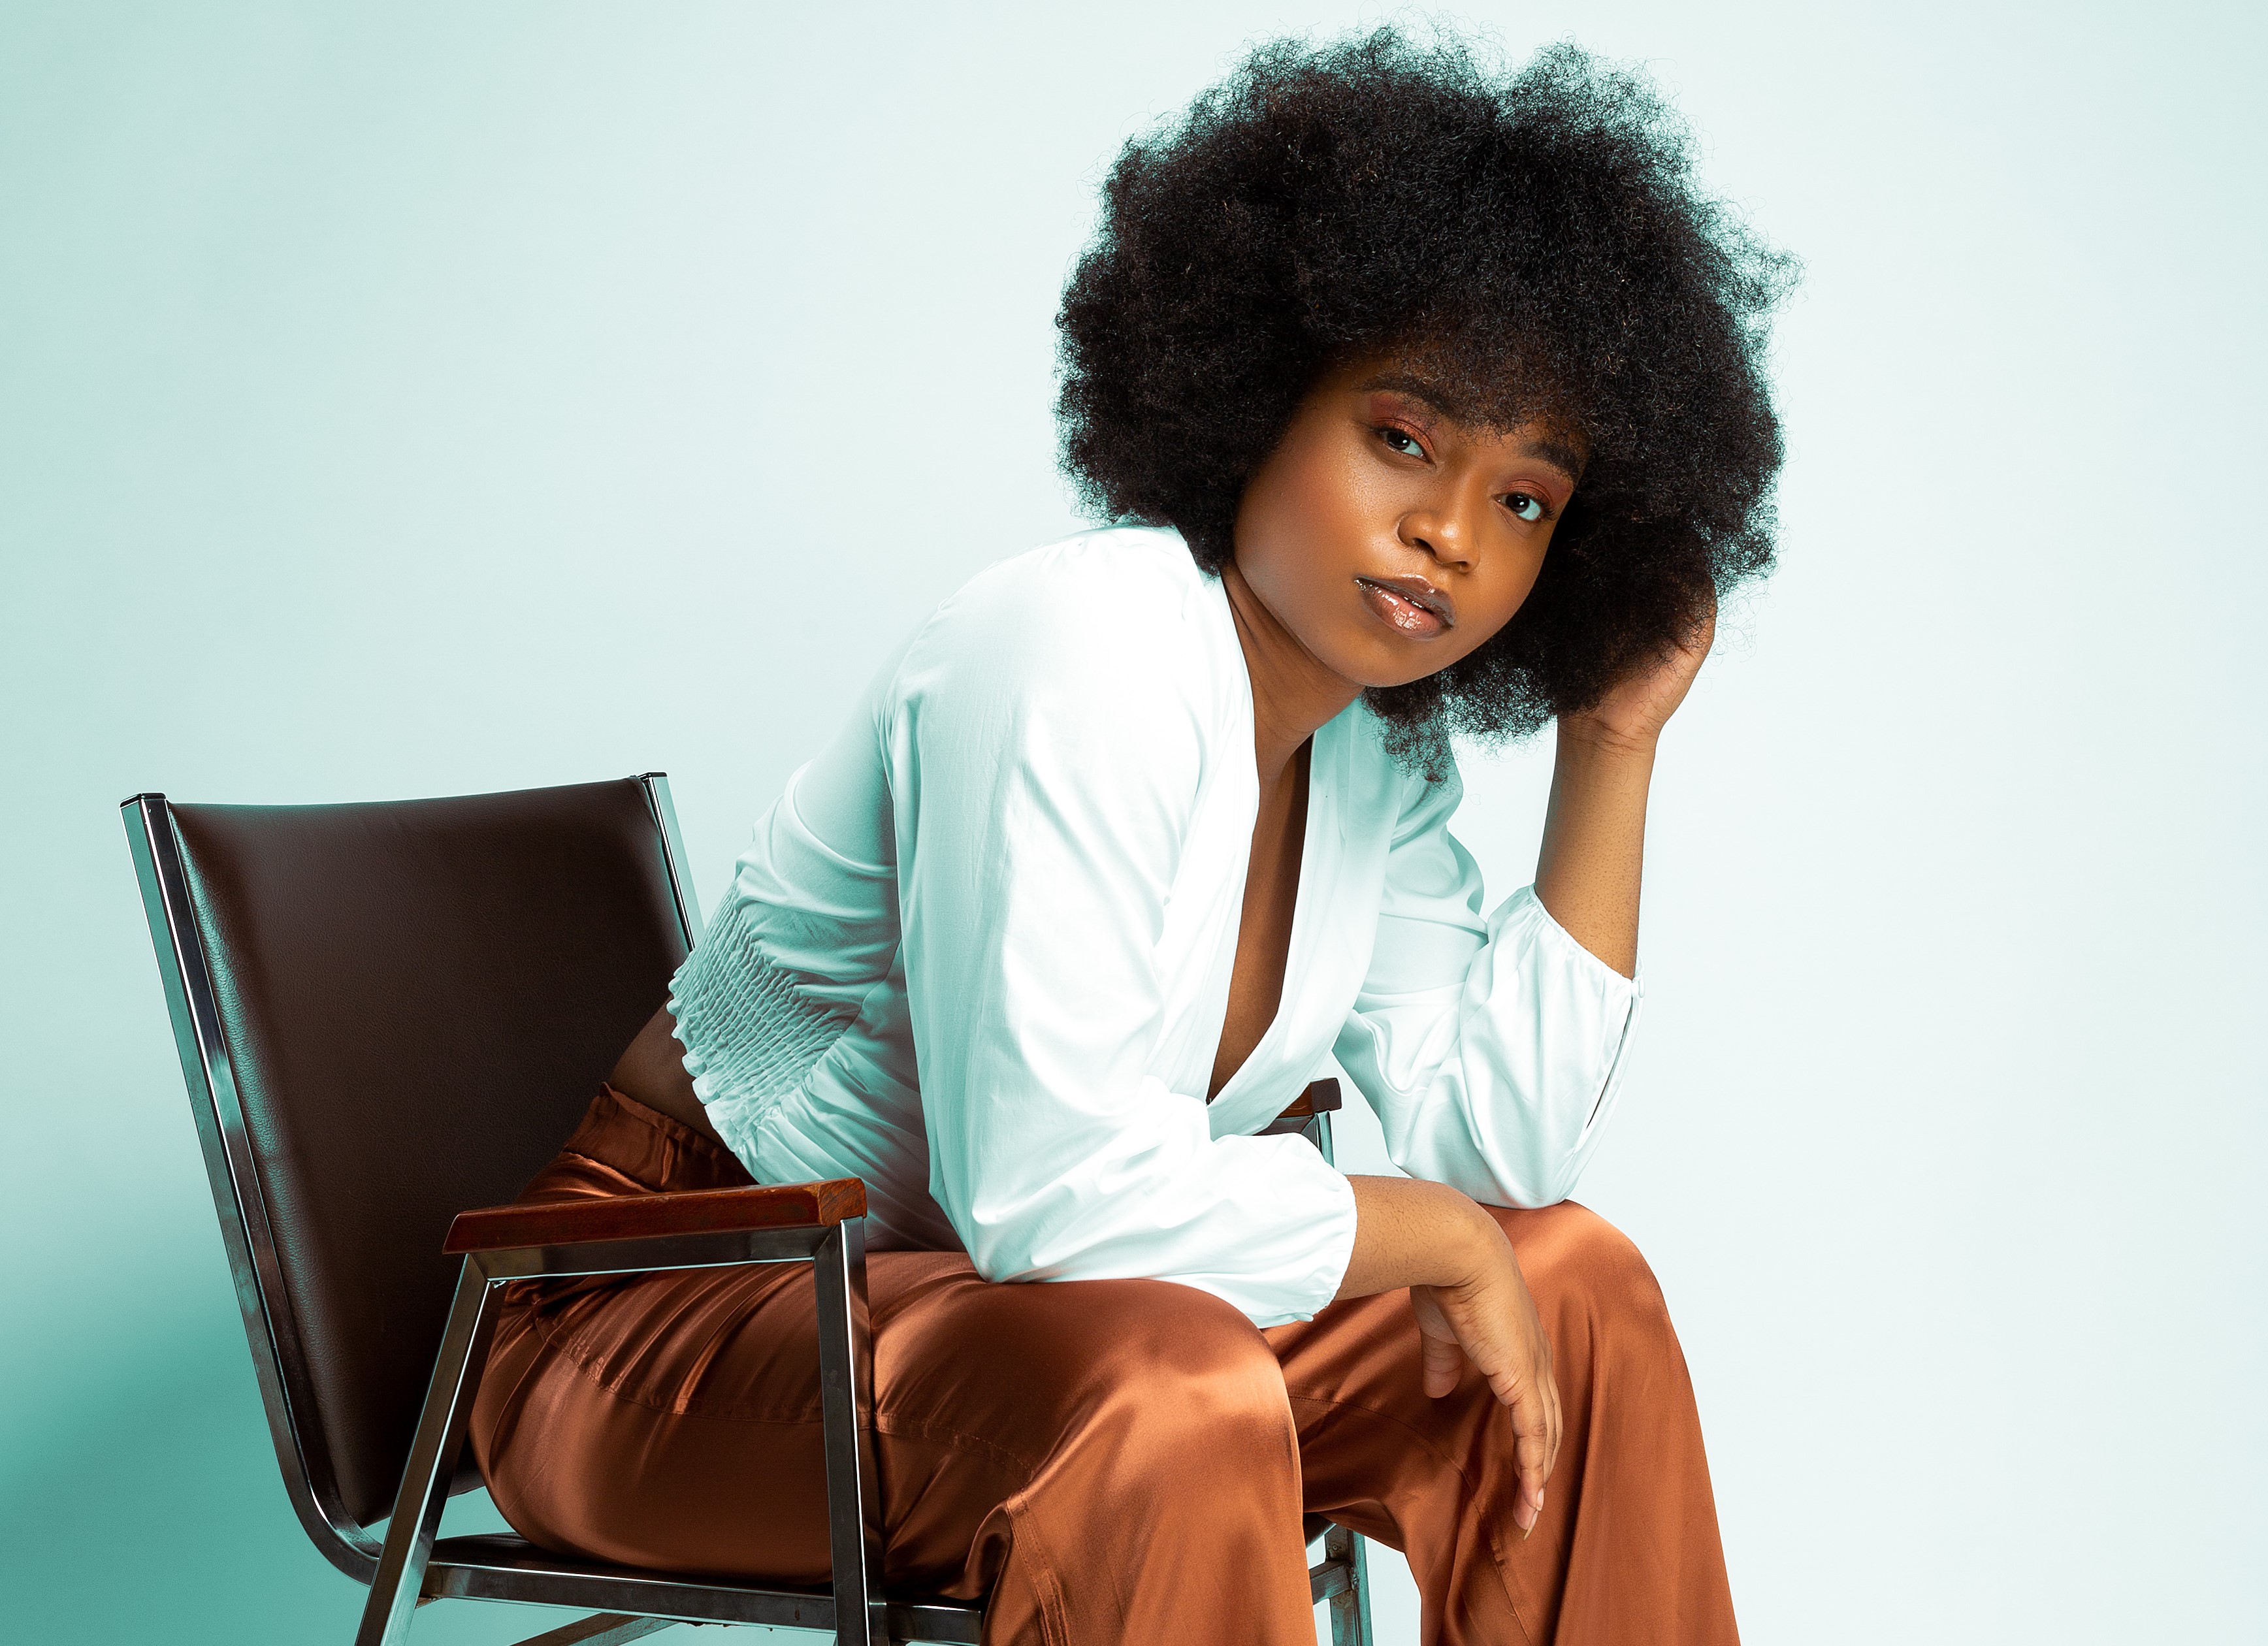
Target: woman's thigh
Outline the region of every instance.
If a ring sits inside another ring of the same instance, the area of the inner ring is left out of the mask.
[[[1297,1458],[1280,1374],[1263,1335],[1230,1306],[1187,1287],[1148,1280],[998,1286],[979,1280],[963,1254],[878,1252],[868,1258],[876,1362],[878,1441],[892,1582],[971,1598],[989,1588],[1006,1552],[1010,1507],[1040,1534],[1073,1540],[1088,1533],[1069,1523],[1094,1504],[1136,1519],[1197,1488],[1225,1457],[1283,1501],[1260,1495],[1260,1514],[1296,1539]],[[828,1573],[815,1319],[809,1269],[784,1267],[664,1275],[581,1288],[506,1313],[475,1409],[474,1443],[500,1510],[538,1543],[630,1563],[823,1584]]]

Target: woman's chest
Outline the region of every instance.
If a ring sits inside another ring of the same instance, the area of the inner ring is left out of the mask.
[[[1394,804],[1348,745],[1344,721],[1335,721],[1315,734],[1303,783],[1265,809],[1248,754],[1241,769],[1217,771],[1197,797],[1155,948],[1163,1017],[1151,1070],[1173,1090],[1209,1096],[1213,1134],[1255,1131],[1269,1121],[1322,1067],[1360,986],[1375,933]]]
[[[1264,1037],[1279,1008],[1297,904],[1309,787],[1310,745],[1301,746],[1286,771],[1273,783],[1261,786],[1248,860],[1224,1019],[1206,1094],[1209,1102],[1227,1084]]]

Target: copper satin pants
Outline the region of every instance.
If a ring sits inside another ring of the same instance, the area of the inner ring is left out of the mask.
[[[1314,1645],[1301,1516],[1318,1513],[1406,1552],[1423,1597],[1421,1641],[1452,1643],[1733,1642],[1736,1635],[1696,1408],[1684,1361],[1652,1274],[1627,1238],[1571,1202],[1537,1211],[1498,1211],[1553,1339],[1566,1432],[1534,1536],[1517,1532],[1509,1418],[1476,1375],[1438,1401],[1421,1392],[1417,1330],[1405,1291],[1332,1304],[1311,1322],[1264,1330],[1209,1294],[1162,1280],[988,1284],[960,1253],[877,1252],[868,1257],[888,1579],[894,1587],[988,1602],[987,1646]],[[472,1418],[472,1442],[498,1509],[536,1544],[637,1565],[824,1587],[829,1576],[810,1270],[784,1265],[518,1285],[510,1290]],[[736,1160],[691,1130],[609,1090],[523,1199],[548,1200],[725,1187],[748,1181]]]

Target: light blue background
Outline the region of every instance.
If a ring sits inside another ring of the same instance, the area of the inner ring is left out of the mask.
[[[1071,527],[1051,462],[1051,309],[1108,157],[1262,34],[1380,16],[1217,0],[1073,8],[11,4],[0,6],[0,657],[6,1192],[0,1194],[0,1632],[22,1641],[343,1642],[359,1596],[305,1545],[269,1455],[114,806],[129,792],[276,803],[461,792],[668,769],[707,897],[756,815],[896,635],[978,565]],[[1735,1590],[1752,1642],[2237,1641],[2268,1637],[2263,1547],[2262,836],[2262,13],[2234,6],[1633,4],[1595,0],[1478,13],[1516,55],[1563,34],[1650,67],[1702,133],[1705,176],[1809,266],[1777,346],[1789,441],[1783,573],[1743,608],[1666,744],[1651,843],[1641,1062],[1584,1197],[1636,1235],[1666,1282],[1701,1392]],[[1528,878],[1550,743],[1469,768],[1462,830],[1503,893]],[[422,1614],[420,1641],[511,1639],[537,1615],[460,1606]],[[1386,1576],[1381,1635],[1415,1638],[1407,1576]]]

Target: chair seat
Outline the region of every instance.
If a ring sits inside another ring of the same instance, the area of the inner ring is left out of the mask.
[[[478,1534],[437,1540],[423,1586],[428,1598],[482,1598],[675,1618],[690,1621],[795,1628],[830,1633],[836,1628],[834,1601],[827,1590],[753,1587],[735,1578],[659,1572],[554,1554],[510,1534]],[[937,1598],[899,1598],[887,1602],[887,1623],[892,1641],[975,1646],[981,1637],[982,1606]],[[1348,1590],[1352,1575],[1346,1560],[1328,1558],[1310,1573],[1314,1598],[1319,1603]]]
[[[423,1587],[427,1598],[502,1600],[675,1618],[689,1621],[793,1628],[832,1633],[836,1628],[834,1603],[828,1591],[755,1587],[736,1578],[661,1572],[549,1553],[508,1533],[444,1538],[436,1542]],[[980,1640],[982,1607],[966,1603],[925,1598],[893,1598],[887,1605],[887,1626],[892,1641],[973,1644]]]

